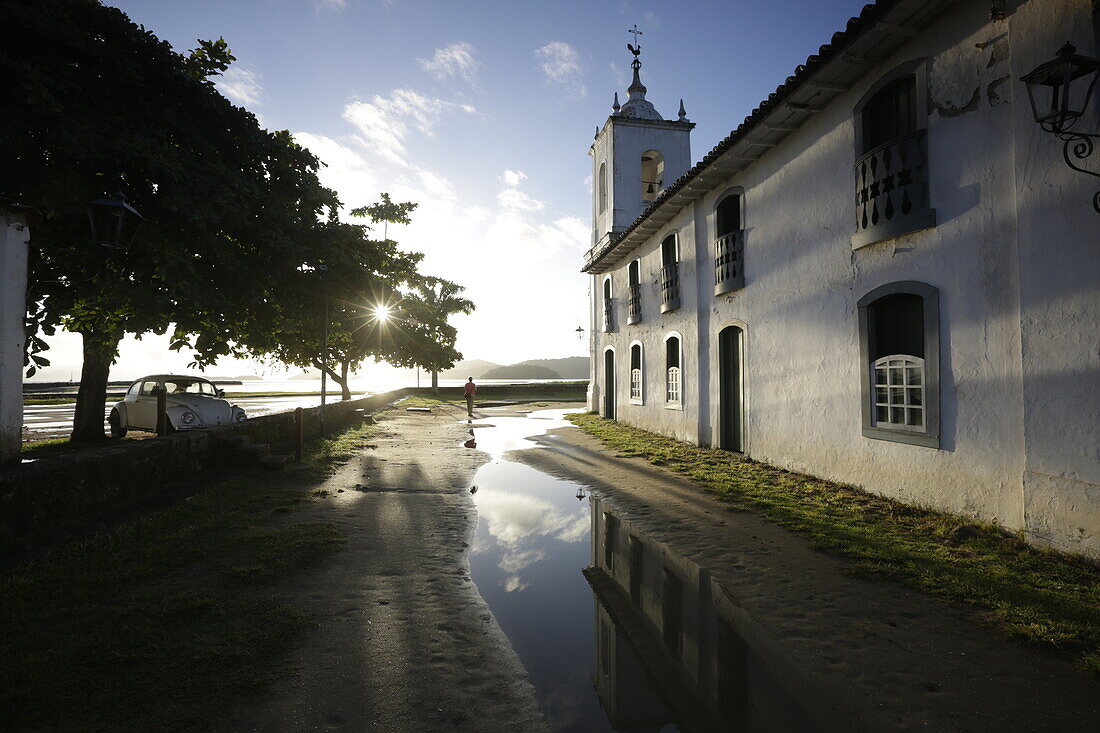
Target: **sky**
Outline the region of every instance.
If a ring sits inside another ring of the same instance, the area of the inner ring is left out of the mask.
[[[325,163],[320,180],[337,191],[348,209],[377,201],[381,192],[419,205],[409,226],[391,226],[388,235],[405,249],[424,253],[423,271],[459,282],[478,307],[474,314],[453,319],[463,357],[503,363],[586,354],[587,339],[578,338],[577,327],[587,328],[588,280],[579,271],[591,237],[591,159],[586,155],[596,128],[606,120],[616,90],[624,101],[630,78],[629,27],[642,29],[642,77],[649,99],[666,119],[675,119],[681,97],[692,122],[692,159],[699,160],[863,5],[851,0],[681,0],[674,2],[579,0],[232,0],[125,0],[112,3],[181,52],[194,48],[197,40],[224,37],[238,60],[217,84],[223,95],[255,112],[265,128],[288,130]],[[187,370],[188,356],[169,351],[167,337],[126,338],[111,377],[124,380],[148,373]],[[80,341],[74,334],[60,334],[51,341],[51,365],[35,379],[79,379]],[[270,367],[228,359],[207,371],[213,374],[273,373]]]

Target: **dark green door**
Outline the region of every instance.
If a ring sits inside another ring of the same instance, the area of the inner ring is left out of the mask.
[[[615,393],[615,356],[613,351],[609,349],[605,352],[604,378],[603,382],[604,392],[604,409],[603,413],[605,418],[614,420],[616,400]]]
[[[722,330],[719,335],[719,398],[720,420],[719,433],[720,447],[725,450],[743,452],[743,420],[742,355],[743,333],[742,329],[732,326]]]

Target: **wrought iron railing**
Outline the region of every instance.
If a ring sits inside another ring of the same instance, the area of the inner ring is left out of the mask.
[[[744,245],[745,233],[743,229],[715,239],[715,274],[714,293],[717,296],[744,286]]]
[[[629,286],[628,305],[628,324],[632,324],[640,322],[642,317],[641,304],[641,284],[634,284]]]
[[[930,207],[928,184],[928,161],[925,129],[894,139],[871,150],[855,162],[857,229],[852,239],[853,247],[860,247],[935,225],[935,211]]]
[[[680,283],[678,267],[678,263],[672,263],[663,266],[661,270],[661,312],[666,313],[680,307]]]
[[[605,298],[603,302],[603,332],[610,332],[614,331],[614,317],[613,300],[609,298]]]

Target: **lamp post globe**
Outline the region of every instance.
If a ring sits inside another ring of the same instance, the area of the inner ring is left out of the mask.
[[[131,245],[144,219],[138,211],[127,203],[125,195],[121,192],[116,192],[112,197],[94,200],[86,205],[92,241],[105,247],[126,249]]]

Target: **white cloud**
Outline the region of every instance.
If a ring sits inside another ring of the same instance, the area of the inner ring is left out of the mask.
[[[477,86],[477,74],[481,64],[475,59],[476,49],[472,44],[465,42],[456,42],[435,50],[432,59],[417,59],[423,69],[438,79],[445,79],[450,77],[462,79],[472,86]]]
[[[510,363],[524,359],[585,353],[585,343],[576,338],[575,327],[588,327],[586,278],[578,272],[578,263],[590,243],[591,233],[582,219],[555,210],[552,202],[539,200],[520,190],[528,174],[518,169],[504,169],[492,177],[500,187],[487,202],[471,198],[467,179],[456,179],[404,149],[416,129],[442,136],[452,134],[433,110],[447,104],[404,89],[385,96],[347,104],[344,117],[355,126],[346,136],[335,138],[297,132],[296,139],[328,164],[320,172],[322,183],[335,189],[348,208],[376,201],[380,191],[388,191],[394,200],[418,202],[411,224],[388,230],[405,250],[424,253],[423,272],[448,278],[466,287],[478,310],[452,319],[459,332],[459,349],[468,357]],[[458,105],[447,107],[447,114],[464,113]],[[538,307],[546,303],[561,303],[561,308]],[[539,273],[538,277],[516,276],[522,273]]]
[[[522,181],[528,177],[523,171],[506,169],[500,176],[500,180],[507,186],[513,188],[519,186]]]
[[[625,87],[630,82],[631,78],[630,74],[627,73],[624,66],[615,62],[608,62],[617,87]]]
[[[525,212],[531,212],[540,211],[546,207],[544,203],[516,189],[510,188],[502,191],[497,195],[498,201],[503,208],[507,210]]]
[[[232,66],[216,80],[216,87],[227,97],[238,104],[245,107],[254,107],[259,105],[263,96],[263,91],[259,75],[252,71],[239,66]]]
[[[535,51],[536,58],[544,59],[541,68],[548,82],[559,84],[571,95],[580,98],[587,96],[587,89],[583,82],[583,70],[580,63],[580,56],[576,49],[564,41],[553,41]]]
[[[344,118],[355,126],[365,145],[389,161],[407,166],[404,142],[408,135],[410,127],[427,136],[433,135],[436,126],[444,115],[457,113],[476,114],[476,109],[470,105],[457,103],[427,96],[411,89],[396,89],[387,97],[375,94],[369,102],[357,101],[345,107]]]
[[[652,11],[647,11],[642,15],[647,27],[659,29],[662,26],[660,17]]]
[[[584,179],[583,184],[585,189],[589,194],[593,194],[593,175],[589,173]]]

